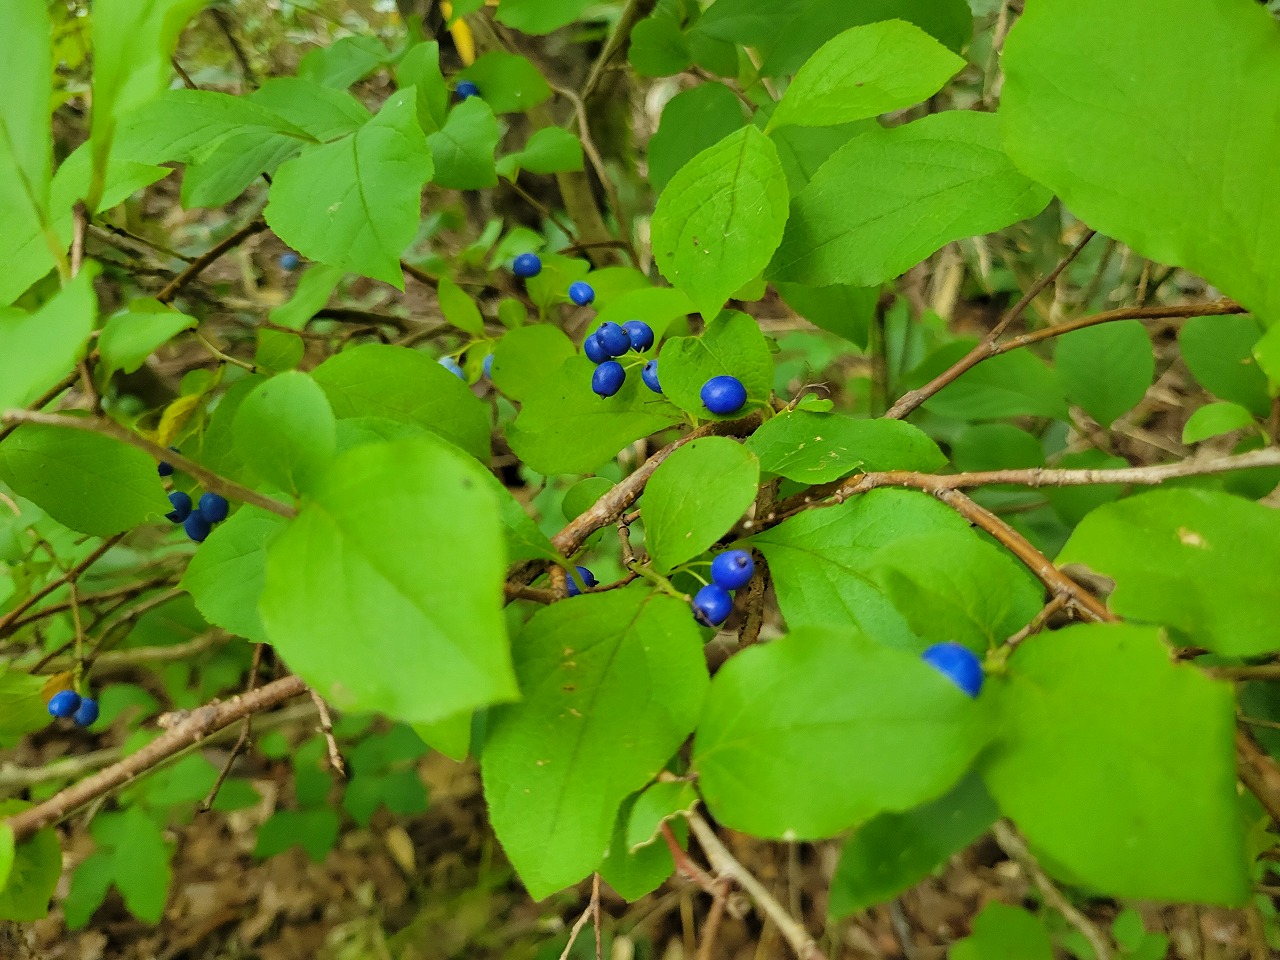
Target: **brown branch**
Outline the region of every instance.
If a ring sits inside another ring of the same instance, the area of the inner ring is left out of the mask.
[[[252,734],[253,714],[248,714],[242,722],[241,730],[212,786],[197,808],[200,813],[208,812],[212,807],[236,760],[247,745]],[[250,692],[256,687],[265,644],[255,643],[254,651],[245,692]]]
[[[106,540],[87,557],[60,576],[30,596],[13,609],[0,618],[0,637],[9,635],[26,621],[21,620],[23,614],[38,602],[58,589],[76,579],[114,546],[124,539],[125,534],[119,534]]]
[[[169,304],[185,285],[193,280],[208,267],[230,250],[240,245],[250,237],[267,229],[267,223],[262,220],[254,220],[231,234],[193,261],[170,281],[157,295],[155,299],[164,304]]]
[[[39,410],[55,399],[64,392],[74,386],[79,374],[78,369],[70,374],[40,397],[28,405],[27,409]],[[17,429],[18,424],[10,423],[0,430],[0,443]]]
[[[39,830],[57,823],[78,809],[134,779],[186,748],[206,739],[212,734],[253,713],[260,712],[306,692],[306,685],[299,676],[288,676],[225,702],[214,701],[192,711],[171,715],[175,720],[166,732],[138,751],[116,764],[60,792],[48,800],[8,818],[7,822],[17,841],[26,840]]]
[[[347,775],[346,765],[333,732],[333,722],[328,706],[321,696],[313,689],[309,688],[308,692],[313,703],[317,710],[319,719],[319,731],[326,741],[329,762],[332,769],[339,779],[346,779]]]
[[[96,677],[122,673],[141,667],[184,660],[228,641],[230,635],[220,630],[211,630],[188,641],[168,646],[140,647],[102,653],[93,660],[93,672]],[[44,664],[42,668],[56,672],[70,668],[75,664],[71,658],[56,658]]]
[[[0,419],[7,423],[30,423],[81,430],[100,434],[130,445],[145,452],[158,462],[166,461],[199,481],[205,489],[260,508],[289,519],[296,516],[295,508],[226,478],[175,452],[159,445],[109,419],[93,417],[78,417],[27,410],[9,410],[0,415]]]
[[[1050,619],[1067,605],[1067,598],[1060,594],[1054,596],[1035,616],[1029,623],[1006,640],[1003,646],[1010,652],[1031,636],[1040,632],[1047,624]]]
[[[628,0],[615,28],[589,72],[581,93],[582,102],[590,101],[597,90],[605,71],[616,56],[625,51],[630,41],[631,34],[636,24],[650,14],[656,5],[656,0]]]
[[[131,597],[168,584],[173,576],[167,575],[145,581],[127,584],[90,594],[85,594],[78,597],[78,602],[81,606],[90,605],[104,601]],[[14,622],[6,629],[4,622],[0,620],[0,635],[17,631],[22,627],[58,613],[71,609],[72,603],[69,599],[42,608]]]
[[[243,47],[236,36],[230,18],[223,9],[213,5],[208,11],[227,40],[246,80],[253,86],[258,86],[258,79]]]
[[[561,955],[559,960],[567,960],[580,933],[590,919],[594,916],[598,925],[599,913],[599,874],[593,874],[592,896],[588,905],[583,911],[571,928],[568,941]]]

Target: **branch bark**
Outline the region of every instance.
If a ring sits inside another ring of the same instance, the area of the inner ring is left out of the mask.
[[[221,241],[186,267],[157,294],[156,299],[163,304],[170,304],[184,286],[193,280],[208,267],[226,253],[244,242],[250,237],[267,229],[265,221],[255,220],[239,229]]]

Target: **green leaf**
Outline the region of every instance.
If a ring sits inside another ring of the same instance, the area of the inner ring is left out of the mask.
[[[92,281],[97,270],[86,269],[38,311],[30,316],[17,310],[0,310],[0,411],[27,406],[70,373],[82,355],[96,318],[97,306]]]
[[[300,156],[281,165],[277,170],[264,216],[281,239],[308,258],[387,282],[402,290],[403,280],[399,265],[400,255],[414,238],[419,223],[421,189],[433,172],[431,153],[416,120],[415,91],[402,90],[388,97],[378,115],[352,135],[327,145],[311,148]]]
[[[471,98],[463,103],[481,99],[496,114],[528,111],[550,98],[550,87],[536,67],[524,57],[502,51],[491,51],[478,58],[474,63],[457,74],[457,79],[472,80],[481,91],[480,98]]]
[[[434,180],[438,185],[455,189],[479,189],[498,185],[494,154],[501,133],[497,119],[488,104],[478,97],[472,97],[455,106],[450,112],[443,128],[427,138],[435,166]]]
[[[648,77],[674,76],[688,69],[693,64],[693,53],[689,38],[672,17],[659,13],[638,22],[633,29],[628,50],[628,60],[638,75]]]
[[[642,384],[638,369],[633,369],[618,394],[605,400],[592,392],[590,382],[595,365],[582,356],[572,356],[524,395],[520,413],[508,430],[508,439],[513,450],[527,466],[543,474],[579,474],[591,472],[613,458],[629,444],[681,420],[677,411]]]
[[[7,881],[0,882],[0,919],[22,923],[41,919],[49,913],[49,904],[62,871],[62,857],[57,833],[51,828],[45,828],[12,849],[12,860],[7,872]],[[22,800],[0,800],[0,817],[7,817],[28,808],[32,805]],[[12,833],[6,825],[3,830],[10,840],[6,846],[12,845]]]
[[[418,723],[412,725],[414,730],[423,741],[433,749],[458,762],[465,760],[469,753],[471,744],[473,711],[463,711],[435,723]]]
[[[723,666],[713,680],[698,729],[693,756],[699,788],[710,811],[723,825],[761,837],[797,840],[829,837],[882,811],[906,810],[944,794],[963,774],[987,739],[985,716],[978,705],[917,655],[880,646],[856,630],[835,632],[811,629],[741,651]]]
[[[495,349],[492,376],[494,382],[503,393],[515,400],[522,401],[547,378],[547,372],[557,370],[563,362],[576,353],[573,343],[556,327],[549,324],[540,324],[514,329],[505,334]]]
[[[311,49],[302,59],[297,70],[297,77],[327,87],[343,89],[368,76],[391,60],[391,56],[385,46],[373,36],[365,35],[341,37],[328,46]]]
[[[1056,560],[1057,564],[1078,563],[1115,580],[1116,586],[1107,603],[1120,616],[1172,626],[1186,633],[1195,644],[1225,655],[1248,656],[1280,649],[1274,626],[1274,612],[1280,599],[1280,515],[1275,510],[1235,496],[1206,490],[1170,489],[1149,492],[1098,508],[1080,523]]]
[[[275,514],[248,505],[238,510],[225,522],[218,524],[189,562],[179,586],[190,593],[200,614],[210,623],[255,643],[266,642],[267,637],[257,608],[265,585],[267,549],[285,525],[285,521]]]
[[[967,426],[952,442],[950,453],[956,469],[963,472],[1036,467],[1044,466],[1046,461],[1041,441],[1031,434],[1010,424],[992,423]]]
[[[965,66],[965,61],[914,25],[901,20],[888,20],[846,30],[823,45],[799,70],[771,118],[770,128],[793,124],[805,126],[829,126],[870,118],[911,106],[932,96]]]
[[[0,447],[0,478],[16,493],[34,502],[58,522],[80,532],[107,538],[163,516],[172,509],[156,471],[155,461],[138,449],[102,435],[75,429],[30,424],[21,426]]]
[[[271,642],[290,665],[338,709],[375,711],[409,722],[435,722],[463,710],[512,698],[516,694],[501,608],[505,560],[497,502],[488,490],[483,467],[424,438],[357,447],[336,459],[295,519],[268,548],[266,585],[259,608]]]
[[[645,489],[642,505],[646,543],[655,569],[664,573],[702,553],[732,528],[754,501],[759,483],[760,461],[737,441],[722,437],[704,437],[693,441],[676,450],[656,470]]]
[[[1269,185],[1275,156],[1280,152],[1280,130],[1274,122],[1275,91],[1280,85],[1275,22],[1263,6],[1229,0],[1166,0],[1154,20],[1145,0],[1042,0],[1011,30],[1003,57],[1006,77],[1000,108],[1008,151],[1019,168],[1054,191],[1071,211],[1095,228],[1156,262],[1187,267],[1259,313],[1269,325],[1280,319],[1280,269],[1274,253],[1280,243],[1280,197]],[[1187,91],[1178,110],[1168,110],[1167,91]]]
[[[865,120],[828,127],[811,127],[787,126],[772,130],[769,135],[777,147],[792,197],[798,195],[808,184],[824,163],[839,149],[856,137],[880,127],[875,120]]]
[[[759,456],[761,469],[811,486],[834,481],[857,471],[909,470],[935,473],[947,465],[946,458],[931,439],[919,429],[901,421],[879,420],[857,420],[838,414],[825,414],[796,410],[770,418],[747,442],[747,447]]]
[[[964,421],[999,419],[1018,416],[1037,416],[1066,419],[1068,411],[1066,397],[1056,372],[1029,350],[1014,350],[981,362],[942,389],[923,404],[926,411]],[[938,350],[913,372],[910,378],[911,385],[923,385],[965,355],[978,342],[971,338],[962,338]]]
[[[1140,402],[1154,379],[1155,358],[1150,339],[1143,324],[1138,319],[1092,326],[1059,337],[1056,342],[1054,364],[1069,398],[1105,428]]]
[[[640,793],[630,811],[626,826],[626,850],[633,852],[651,845],[658,845],[662,824],[679,819],[682,814],[692,813],[700,802],[697,792],[691,781],[661,781],[651,784]]]
[[[1199,317],[1186,320],[1179,333],[1179,345],[1184,360],[1198,382],[1207,390],[1221,399],[1241,404],[1257,417],[1268,417],[1272,405],[1266,376],[1255,361],[1253,351],[1263,334],[1257,320],[1249,316],[1227,315],[1216,317]]]
[[[198,322],[192,317],[152,300],[134,300],[128,307],[109,318],[100,333],[97,343],[104,370],[102,376],[107,380],[117,369],[131,374],[138,370],[147,357],[162,345],[184,330],[194,329]]]
[[[580,18],[592,0],[507,0],[497,11],[496,19],[508,27],[526,34],[535,35],[546,34],[572,23]]]
[[[1001,732],[982,773],[1003,814],[1014,820],[1049,871],[1117,897],[1237,905],[1247,902],[1251,894],[1236,789],[1234,698],[1229,684],[1213,682],[1192,666],[1174,662],[1156,629],[1118,624],[1088,624],[1043,634],[1018,649],[1009,662],[1007,680],[991,682],[988,695],[1002,718]]]
[[[664,344],[659,362],[660,380],[664,395],[680,408],[703,420],[726,420],[741,416],[764,403],[770,395],[773,385],[773,362],[772,355],[755,319],[741,312],[727,310],[709,324],[702,336],[675,338]],[[700,391],[709,379],[722,375],[732,375],[742,382],[747,391],[748,401],[742,410],[730,415],[713,415],[702,403]]]
[[[717,315],[727,299],[764,269],[781,241],[788,214],[786,180],[774,144],[754,127],[746,126],[698,154],[674,175],[660,195],[652,223],[653,251],[661,272],[674,286],[688,294],[708,321]]]
[[[652,287],[645,286],[621,294],[600,305],[595,319],[597,325],[609,321],[623,323],[628,320],[637,319],[648,323],[653,330],[657,341],[661,341],[671,324],[678,319],[683,319],[695,309],[688,297],[680,291],[669,287]]]
[[[1209,438],[1255,426],[1254,418],[1250,411],[1237,404],[1228,402],[1217,402],[1208,404],[1194,411],[1183,428],[1182,439],[1183,444],[1197,443]]]
[[[507,179],[514,180],[522,170],[538,174],[545,174],[582,170],[584,162],[582,144],[576,136],[560,127],[545,127],[534,132],[529,138],[524,148],[516,153],[505,156],[497,164],[498,172]]]
[[[600,865],[612,837],[621,801],[654,777],[694,728],[708,682],[700,638],[687,604],[636,585],[626,589],[578,597],[541,609],[532,617],[514,646],[517,673],[524,700],[491,710],[489,732],[481,758],[484,789],[493,828],[530,894],[538,900],[587,876]]]
[[[15,842],[13,833],[7,821],[0,821],[0,893],[5,889],[14,864],[15,856]]]
[[[399,88],[415,88],[418,119],[422,130],[428,134],[435,132],[443,127],[446,119],[450,94],[441,70],[439,44],[435,40],[415,44],[407,51],[396,67],[396,83]]]
[[[483,334],[484,321],[473,299],[448,277],[441,277],[437,291],[440,308],[447,322],[465,332],[478,336]]]
[[[338,811],[325,806],[317,809],[301,810],[277,810],[259,829],[254,855],[261,860],[271,857],[297,846],[301,847],[313,862],[321,863],[336,844],[341,826]]]
[[[366,344],[347,350],[328,359],[312,372],[312,376],[325,392],[337,418],[378,417],[419,425],[449,441],[483,462],[488,463],[490,452],[488,408],[462,382],[427,355],[407,348],[376,344]]]
[[[744,125],[742,106],[730,89],[722,84],[710,82],[700,84],[676,95],[664,107],[658,128],[649,141],[647,157],[650,183],[656,191],[662,191],[679,169],[700,153],[716,144]]]
[[[1024,910],[993,901],[987,904],[973,922],[973,933],[968,937],[956,942],[948,953],[948,960],[1054,960],[1053,943],[1043,923],[1036,917]]]
[[[47,5],[39,0],[14,0],[0,8],[0,36],[5,37],[5,56],[0,66],[0,88],[6,92],[0,108],[0,179],[5,185],[0,191],[0,209],[4,214],[17,216],[41,229],[50,221],[49,196],[52,171],[52,149],[49,117],[53,74],[51,58],[52,30]]]
[[[311,319],[328,304],[330,298],[345,274],[341,268],[318,264],[307,267],[302,274],[290,299],[270,311],[269,318],[272,323],[294,330],[303,330]]]
[[[266,80],[247,99],[262,106],[283,118],[320,142],[327,142],[357,131],[370,120],[371,113],[348,92],[325,87],[296,77],[278,77]]]
[[[869,330],[879,299],[880,291],[879,287],[858,287],[840,284],[818,287],[777,281],[774,286],[787,305],[815,326],[841,337],[861,349],[866,349],[869,341]]]
[[[6,669],[0,676],[0,745],[8,747],[21,737],[48,726],[51,719],[46,708],[45,685],[50,678],[14,669]]]
[[[635,902],[655,890],[674,873],[675,867],[671,853],[666,843],[654,843],[635,849],[628,848],[627,833],[635,819],[634,808],[652,789],[666,784],[655,784],[636,798],[628,798],[620,808],[609,848],[599,869],[601,877],[626,901]],[[672,832],[682,845],[687,839],[687,824],[681,819],[672,826]]]
[[[925,495],[911,491],[877,489],[838,506],[806,511],[751,540],[766,557],[782,613],[792,631],[808,626],[859,629],[879,643],[920,653],[927,645],[914,634],[883,588],[871,577],[879,550],[910,534],[969,530],[967,523],[947,507]]]
[[[892,899],[919,883],[938,867],[982,836],[997,818],[998,810],[977,776],[970,773],[943,797],[903,813],[883,813],[868,822],[844,845],[830,884],[828,914],[838,920]]]
[[[893,279],[949,242],[998,230],[1039,213],[1048,204],[1050,193],[1018,173],[1001,149],[997,117],[970,111],[953,111],[929,116],[906,125],[862,134],[834,153],[793,201],[786,232],[768,273],[769,278],[821,286],[838,283],[872,287]]]
[[[278,488],[296,495],[309,489],[334,456],[337,444],[335,418],[324,391],[309,375],[296,371],[289,371],[273,377],[255,387],[244,399],[237,410],[234,425],[236,446],[244,462],[261,477]]]

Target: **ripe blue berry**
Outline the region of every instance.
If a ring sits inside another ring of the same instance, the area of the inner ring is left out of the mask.
[[[722,553],[713,558],[710,571],[713,582],[726,590],[736,590],[746,585],[750,580],[754,572],[754,562],[750,553],[744,550],[731,550]]]
[[[570,285],[568,293],[570,300],[575,304],[579,306],[586,306],[593,302],[595,296],[595,292],[591,285],[584,281],[576,281]]]
[[[642,369],[642,380],[649,389],[656,393],[662,393],[658,377],[657,360],[655,359],[647,362]]]
[[[72,690],[66,689],[58,692],[51,698],[48,704],[48,711],[53,717],[64,718],[71,717],[81,705],[81,697]]]
[[[631,348],[631,339],[621,325],[611,322],[604,322],[597,330],[595,335],[611,357],[620,357],[626,354]]]
[[[737,378],[727,375],[710,378],[700,391],[700,397],[705,407],[712,413],[722,415],[733,414],[742,408],[746,402],[747,396],[745,387]]]
[[[653,330],[647,323],[637,320],[626,321],[622,326],[629,338],[632,349],[638,352],[645,352],[654,345],[655,337]]]
[[[283,254],[279,257],[279,265],[284,271],[291,272],[297,270],[302,262],[299,256],[296,252],[290,251]]]
[[[535,277],[542,271],[542,264],[538,255],[531,252],[526,252],[515,257],[512,266],[512,271],[515,276],[524,279]]]
[[[100,711],[97,701],[87,697],[81,700],[78,709],[74,712],[73,720],[76,725],[83,728],[89,727],[98,719]]]
[[[608,360],[597,367],[593,374],[591,383],[593,392],[604,398],[612,397],[619,392],[625,380],[625,370],[617,361]]]
[[[584,586],[587,587],[593,587],[598,585],[598,581],[590,570],[584,566],[578,565],[575,569]],[[582,591],[572,574],[566,577],[567,585],[567,596],[572,597],[580,595]]]
[[[175,523],[182,523],[191,514],[193,507],[192,498],[184,491],[173,491],[167,496],[174,510],[166,514],[166,518]]]
[[[212,526],[210,522],[198,508],[190,514],[183,523],[184,530],[190,539],[198,543],[204,541],[211,532]]]
[[[174,472],[174,466],[166,461],[160,461],[157,466],[157,472],[159,476],[164,477],[171,476]],[[174,452],[180,452],[177,448],[172,446],[168,448]]]
[[[494,360],[494,356],[492,353],[485,356],[482,365],[483,373],[485,377],[492,379],[492,369]]]
[[[229,503],[227,499],[218,494],[211,492],[206,492],[200,497],[198,510],[210,524],[216,524],[226,519],[229,513]]]
[[[459,378],[465,381],[466,377],[465,373],[457,362],[451,357],[446,356],[439,359],[438,364]]]
[[[476,84],[469,80],[462,80],[457,84],[455,92],[458,98],[463,100],[480,95],[480,91]]]
[[[608,350],[600,340],[598,334],[593,333],[584,340],[583,346],[584,354],[594,363],[599,364],[611,359],[611,355]]]
[[[958,687],[970,697],[976,697],[982,686],[984,677],[982,664],[973,652],[961,644],[954,642],[942,642],[933,645],[924,651],[923,659],[950,679]]]
[[[701,588],[694,597],[692,604],[695,619],[704,626],[715,627],[723,623],[728,617],[732,609],[733,603],[731,595],[723,588],[715,584],[710,584]]]

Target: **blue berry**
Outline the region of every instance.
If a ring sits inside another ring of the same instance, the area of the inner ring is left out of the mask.
[[[166,461],[160,461],[157,466],[157,472],[160,477],[167,477],[173,475],[174,471],[173,465]]]
[[[642,369],[642,380],[649,389],[656,393],[662,392],[658,377],[658,364],[657,360],[651,360],[646,363]]]
[[[631,348],[631,339],[621,325],[611,322],[604,322],[597,330],[595,335],[611,357],[620,357],[626,354]]]
[[[465,373],[457,362],[451,357],[446,356],[439,359],[438,364],[459,378],[465,381],[466,377]]]
[[[628,335],[632,349],[638,352],[645,352],[653,346],[655,341],[654,330],[646,323],[639,320],[630,320],[621,325]]]
[[[515,257],[512,264],[512,271],[515,276],[524,279],[535,277],[542,271],[542,262],[537,254],[530,252],[526,252]]]
[[[463,100],[480,95],[480,91],[476,84],[469,80],[462,80],[457,85],[455,91],[458,98]]]
[[[616,360],[608,360],[597,367],[593,374],[591,384],[593,392],[604,398],[612,397],[619,392],[625,380],[625,370]]]
[[[954,642],[943,642],[932,645],[923,652],[923,659],[942,673],[970,697],[976,697],[980,691],[984,678],[983,668],[977,656],[964,645]]]
[[[167,496],[173,508],[172,512],[166,513],[166,518],[176,524],[181,523],[191,514],[193,507],[192,498],[184,491],[173,491]]]
[[[72,690],[66,689],[58,692],[51,698],[48,704],[48,711],[54,718],[67,718],[75,714],[81,703],[81,697]]]
[[[492,370],[494,359],[494,355],[491,353],[486,355],[483,361],[482,366],[484,376],[492,380]]]
[[[598,585],[598,581],[590,570],[584,566],[578,565],[575,569],[584,586],[587,587],[593,587]],[[567,583],[567,596],[572,597],[580,595],[582,592],[573,576],[569,575],[566,579]]]
[[[744,550],[731,550],[722,553],[713,558],[710,571],[713,582],[726,590],[736,590],[746,585],[750,580],[754,572],[754,562],[750,553]]]
[[[297,270],[301,263],[301,257],[295,252],[290,251],[283,254],[279,257],[279,265],[284,271],[291,272]]]
[[[183,523],[184,530],[190,539],[198,543],[204,541],[212,531],[212,524],[198,508],[190,514]]]
[[[584,354],[594,363],[599,364],[611,359],[611,355],[608,350],[601,341],[597,333],[593,333],[584,340],[583,347]]]
[[[205,492],[199,500],[198,510],[210,524],[216,524],[226,519],[229,513],[229,503],[227,499],[218,494],[211,492]]]
[[[695,619],[704,626],[713,627],[721,625],[728,617],[732,609],[733,603],[731,595],[723,588],[715,584],[710,584],[701,588],[694,597],[692,604]]]
[[[721,375],[710,379],[701,389],[700,396],[705,407],[714,414],[727,415],[735,413],[745,405],[747,397],[745,386],[736,378],[728,375]]]
[[[595,298],[595,292],[591,285],[584,281],[576,281],[570,285],[568,293],[570,300],[575,304],[579,306],[586,306],[593,302]]]
[[[78,709],[74,712],[73,720],[76,725],[83,728],[88,728],[98,719],[100,712],[99,706],[96,700],[87,697],[81,700]]]

